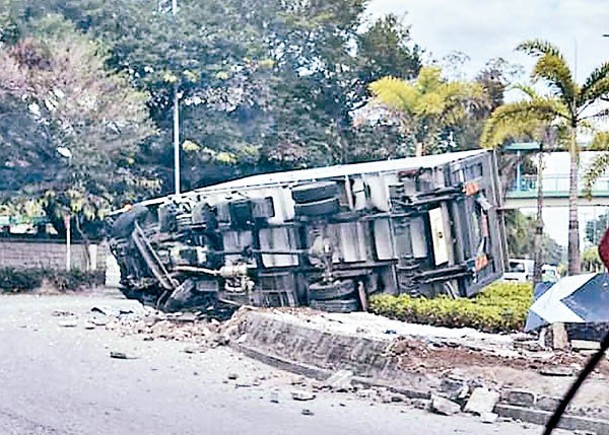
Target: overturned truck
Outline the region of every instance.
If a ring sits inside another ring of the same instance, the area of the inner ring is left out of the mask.
[[[470,297],[504,273],[505,245],[498,209],[500,199],[496,163],[493,153],[483,151],[465,152],[256,175],[176,195],[143,202],[115,213],[111,218],[111,249],[120,266],[123,293],[167,311],[191,309],[213,309],[219,305],[308,306],[326,311],[343,312],[366,309],[369,295],[384,293],[431,297],[442,294],[457,297]]]

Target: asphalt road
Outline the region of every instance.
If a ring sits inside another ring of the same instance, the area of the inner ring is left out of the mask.
[[[146,342],[136,336],[122,337],[116,332],[100,328],[85,330],[80,322],[76,328],[59,327],[61,319],[52,315],[55,310],[66,310],[83,317],[96,305],[138,307],[130,302],[107,294],[91,296],[0,296],[0,434],[116,435],[129,434],[249,434],[394,434],[538,434],[542,430],[536,426],[507,422],[487,425],[470,416],[444,417],[409,408],[405,406],[374,403],[347,394],[320,393],[314,401],[298,402],[291,399],[294,376],[241,356],[226,348],[218,348],[202,354],[186,354],[183,343],[158,341]],[[109,358],[110,351],[119,351],[136,358],[124,360]],[[227,381],[228,373],[239,373],[238,381]],[[259,385],[251,386],[256,377],[265,377]],[[312,411],[314,415],[302,415],[304,407]],[[280,403],[272,403],[270,399],[276,393]],[[237,388],[236,383],[247,384]]]

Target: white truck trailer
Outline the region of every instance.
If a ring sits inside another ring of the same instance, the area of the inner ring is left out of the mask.
[[[425,297],[447,294],[453,297],[469,297],[503,275],[506,261],[504,234],[498,210],[501,199],[495,158],[492,152],[478,150],[456,153],[262,174],[140,203],[114,214],[111,224],[111,248],[120,265],[122,290],[130,297],[152,303],[165,310],[199,309],[220,304],[267,306],[308,306],[329,311],[352,311],[366,308],[368,297],[376,293],[403,294]]]

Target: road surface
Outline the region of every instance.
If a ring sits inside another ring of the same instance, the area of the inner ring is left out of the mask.
[[[531,425],[508,422],[487,425],[470,416],[443,417],[397,404],[374,403],[347,394],[321,393],[313,401],[299,402],[292,400],[291,393],[295,388],[291,383],[296,377],[242,356],[227,348],[217,348],[201,354],[184,354],[184,342],[143,341],[137,336],[121,337],[117,332],[99,328],[87,331],[80,322],[74,329],[58,326],[63,319],[52,314],[57,310],[65,310],[85,318],[92,307],[102,305],[137,307],[134,303],[107,293],[85,296],[0,296],[0,434],[107,435],[228,434],[266,435],[273,434],[427,434],[538,434],[542,429]],[[109,357],[111,351],[123,352],[134,359],[115,359]],[[231,372],[240,375],[236,381],[227,380]],[[302,415],[305,407],[314,415]],[[270,402],[276,394],[280,403]]]

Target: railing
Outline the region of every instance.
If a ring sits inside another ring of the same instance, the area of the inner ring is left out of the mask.
[[[542,191],[546,194],[563,196],[568,196],[569,186],[569,175],[543,175],[543,187]],[[512,187],[508,192],[508,195],[513,194],[520,196],[537,196],[537,175],[524,175],[518,178]],[[592,189],[592,195],[609,196],[609,177],[602,177],[597,180]],[[583,189],[583,183],[580,175],[580,194]]]

